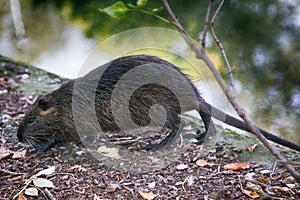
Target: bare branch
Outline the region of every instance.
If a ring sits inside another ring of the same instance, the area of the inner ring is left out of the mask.
[[[277,159],[281,161],[286,168],[297,181],[300,182],[300,176],[299,174],[278,151],[274,148],[260,132],[252,122],[246,114],[244,110],[241,108],[239,104],[235,102],[234,98],[230,95],[228,90],[219,73],[216,69],[213,63],[207,56],[204,48],[198,48],[196,44],[194,43],[192,39],[186,32],[171,9],[167,0],[162,0],[163,3],[165,7],[171,18],[171,22],[175,25],[187,43],[190,47],[195,53],[197,58],[203,60],[209,68],[215,77],[218,83],[228,99],[236,111],[239,115],[249,127],[252,133],[256,135],[259,139],[269,150]]]
[[[214,24],[215,20],[223,5],[224,1],[225,0],[222,0],[216,11],[213,16],[210,25],[210,29],[214,39],[216,43],[220,49],[222,55],[225,61],[227,68],[229,77],[229,81],[232,92],[233,97],[235,102],[238,103],[237,97],[237,93],[234,82],[236,82],[235,81],[232,68],[231,67],[230,63],[228,59],[225,51],[222,44],[216,35],[214,29]]]
[[[206,46],[206,39],[208,27],[210,14],[211,13],[211,9],[213,1],[214,0],[209,0],[206,12],[205,21],[203,30],[201,42],[202,44],[202,48],[204,48],[205,50]]]
[[[176,28],[177,26],[178,31],[179,31],[186,42],[194,52],[197,52],[196,54],[196,57],[200,59],[201,59],[202,55],[202,53],[200,50],[198,53],[197,50],[198,49],[192,39],[186,32],[179,22],[177,18],[170,7],[167,1],[166,0],[162,0],[165,7],[171,18],[171,22]]]

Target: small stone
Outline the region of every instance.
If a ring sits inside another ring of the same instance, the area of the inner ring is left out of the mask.
[[[232,149],[233,152],[240,153],[242,152],[242,149],[235,147]]]
[[[77,151],[76,154],[80,156],[86,152],[84,151],[80,150],[82,151]]]
[[[30,77],[29,74],[22,74],[21,77],[21,79],[28,79]]]

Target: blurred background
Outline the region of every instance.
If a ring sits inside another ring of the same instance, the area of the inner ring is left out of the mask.
[[[232,0],[226,1],[215,23],[215,30],[227,53],[235,74],[239,100],[258,126],[280,135],[300,145],[300,15],[300,1],[296,0],[248,0],[242,1]],[[117,1],[101,0],[11,0],[9,1],[0,1],[0,54],[18,60],[25,62],[67,78],[75,78],[80,68],[97,44],[105,41],[115,35],[131,29],[145,27],[161,27],[176,30],[173,26],[154,17],[138,12],[131,12],[125,17],[121,19],[114,19],[99,11],[99,8],[104,8]],[[201,35],[206,8],[208,1],[185,0],[178,0],[169,2],[178,17],[188,33],[197,41]],[[208,53],[227,82],[227,70],[218,48],[209,35],[207,42]],[[181,66],[190,77],[201,86],[204,75],[206,84],[212,84],[208,88],[218,88],[212,79],[210,72],[203,68],[202,77],[195,74],[175,58],[169,58],[175,64]],[[169,48],[176,51],[189,52],[185,44],[174,41]],[[109,59],[109,53],[116,49],[120,48],[120,44],[110,45],[110,50],[102,53],[101,62],[106,63]],[[162,7],[161,1],[148,1],[147,8],[158,8]],[[217,95],[219,99],[214,99],[211,103],[224,102],[224,97]],[[158,14],[169,19],[166,11],[162,9]],[[145,41],[151,41],[151,34],[144,34]],[[215,11],[219,1],[215,1],[213,7]],[[190,52],[186,57],[193,57],[192,52]],[[135,1],[128,1],[123,2],[135,4]],[[204,92],[204,96],[213,91]],[[166,34],[160,37],[168,37]]]

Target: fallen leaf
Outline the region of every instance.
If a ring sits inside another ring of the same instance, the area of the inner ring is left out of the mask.
[[[146,192],[138,191],[142,198],[147,200],[151,200],[158,196],[159,195],[154,194],[151,192]]]
[[[272,186],[268,188],[271,190],[273,190],[282,194],[288,194],[289,188],[286,187]]]
[[[110,183],[106,189],[104,189],[108,192],[115,192],[116,190],[116,189],[120,188],[120,184],[116,183]]]
[[[238,170],[245,169],[250,167],[249,163],[245,162],[239,162],[235,163],[230,163],[225,165],[224,168],[228,170],[234,170],[232,171]]]
[[[197,161],[196,164],[197,166],[201,166],[202,167],[208,165],[208,162],[205,160],[201,159]]]
[[[296,188],[296,185],[294,184],[286,184],[286,186],[292,189]]]
[[[27,200],[27,199],[24,194],[20,194],[19,193],[18,198],[17,200]]]
[[[260,197],[260,196],[256,191],[252,191],[246,190],[242,188],[241,189],[242,193],[243,193],[249,197],[255,199]]]
[[[148,184],[148,188],[152,189],[155,188],[156,184],[155,182],[152,182]]]
[[[1,147],[0,150],[0,160],[2,160],[4,158],[8,157],[11,153],[11,151],[5,147]]]
[[[184,164],[180,164],[176,166],[177,170],[183,170],[188,168],[188,165]]]
[[[85,168],[80,165],[75,165],[70,168],[70,169],[74,170],[72,169],[78,169],[78,171],[83,172],[87,171],[86,170],[86,168]]]
[[[20,158],[24,158],[26,154],[27,150],[25,149],[26,150],[15,152],[13,152],[13,154],[12,158],[15,159]]]
[[[45,187],[50,188],[54,188],[54,185],[52,181],[42,178],[36,178],[38,179],[34,179],[33,182],[34,185],[41,188]]]
[[[260,173],[263,174],[268,174],[272,172],[271,170],[261,170]]]
[[[46,169],[42,170],[32,177],[38,177],[42,175],[49,175],[55,172],[55,166],[52,166]]]
[[[186,178],[187,186],[192,187],[190,186],[194,185],[195,181],[195,177],[191,175]]]
[[[32,187],[30,188],[29,188],[25,190],[25,194],[31,196],[38,196],[38,190],[36,188]]]
[[[201,159],[197,161],[196,164],[196,165],[201,167],[205,166],[209,165],[208,166],[212,167],[218,164],[212,162],[208,162],[205,160]]]
[[[121,157],[118,152],[120,150],[116,148],[111,148],[104,146],[102,146],[98,148],[97,151],[99,153],[107,157],[118,159],[122,158]]]
[[[253,173],[248,173],[244,176],[245,180],[252,180],[255,178],[253,178],[256,173],[251,172]]]
[[[256,148],[257,144],[256,144],[252,146],[249,146],[248,149],[251,154],[252,152],[253,154],[254,149]]]
[[[93,200],[102,200],[98,195],[94,194]]]
[[[5,143],[6,145],[6,140],[2,135],[1,140],[1,149]],[[2,81],[1,78],[0,81]]]

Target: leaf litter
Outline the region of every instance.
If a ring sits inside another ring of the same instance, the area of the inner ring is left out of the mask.
[[[0,104],[1,108],[0,131],[0,186],[0,198],[5,199],[11,199],[17,195],[18,199],[139,199],[254,199],[258,198],[289,199],[300,199],[300,186],[286,171],[281,169],[274,171],[272,168],[243,159],[240,151],[227,151],[236,147],[230,142],[217,143],[209,149],[205,149],[202,145],[189,144],[186,150],[179,159],[161,169],[136,173],[117,170],[100,162],[93,161],[82,144],[74,144],[58,145],[46,152],[38,152],[19,143],[16,138],[16,131],[19,123],[28,107],[32,102],[36,94],[26,94],[17,88],[22,79],[22,73],[31,76],[29,72],[16,66],[15,72],[4,77],[0,77]],[[114,158],[118,150],[107,148],[100,148],[100,152]],[[253,145],[250,149],[254,155],[257,147]]]

